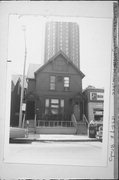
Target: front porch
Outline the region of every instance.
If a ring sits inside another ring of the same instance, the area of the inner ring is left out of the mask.
[[[28,122],[29,120],[29,132],[31,132],[43,134],[87,134],[87,125],[85,120],[83,116],[84,110],[84,99],[82,95],[83,94],[76,94],[75,96],[69,97],[64,96],[60,97],[50,96],[49,97],[45,96],[39,97],[37,94],[31,93],[27,95],[26,116],[25,124],[27,119]],[[75,119],[76,120],[72,121],[72,117],[73,113],[75,117]]]
[[[77,126],[73,123],[75,122],[69,121],[53,121],[39,120],[35,121],[37,120],[29,120],[29,124],[28,129],[29,133],[44,134],[73,134],[86,135],[87,133],[87,126],[86,122],[82,122],[78,123],[78,129]],[[26,121],[24,125],[26,128]]]

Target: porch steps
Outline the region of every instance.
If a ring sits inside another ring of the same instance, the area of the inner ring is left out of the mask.
[[[86,122],[82,121],[79,121],[79,123],[76,119],[76,118],[74,114],[72,114],[72,121],[73,125],[76,129],[76,134],[87,134],[87,127]]]

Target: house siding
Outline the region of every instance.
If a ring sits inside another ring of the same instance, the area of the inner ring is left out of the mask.
[[[52,73],[50,72],[43,72],[36,75],[36,93],[38,93],[38,94],[42,92],[43,93],[48,92],[52,94],[52,92],[50,90],[50,76],[54,75],[55,77],[56,75],[56,90],[54,90],[57,95],[60,91],[61,94],[66,94],[64,93],[70,94],[78,92],[82,92],[82,81],[79,75],[75,74],[77,75],[68,74],[64,73],[57,73],[57,74],[53,72]],[[63,78],[66,77],[67,75],[70,79],[70,90],[66,92],[64,92],[64,85]],[[34,91],[35,89],[35,82],[29,82],[32,84],[29,86],[30,90]],[[62,80],[60,83],[58,80],[59,75],[62,79]]]

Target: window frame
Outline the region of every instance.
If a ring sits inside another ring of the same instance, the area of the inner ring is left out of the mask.
[[[65,91],[69,91],[70,89],[70,77],[68,76],[64,76],[63,81],[64,92]],[[65,79],[68,78],[68,81]],[[67,84],[67,82],[68,82],[68,83]],[[67,87],[67,85],[68,85],[68,86]]]
[[[50,75],[49,80],[50,78],[49,82],[50,80],[50,88],[49,86],[50,90],[51,91],[55,91],[56,89],[56,76],[54,75]],[[53,81],[51,77],[54,77],[54,81]],[[52,88],[53,86],[54,84],[54,88]]]

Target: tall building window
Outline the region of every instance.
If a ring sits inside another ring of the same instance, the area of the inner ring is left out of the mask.
[[[60,50],[61,50],[73,61],[72,57],[73,45],[74,47],[74,54],[76,54],[76,50],[77,48],[79,49],[79,27],[77,23],[71,22],[64,22],[50,21],[52,22],[48,22],[46,28],[46,38],[45,47],[45,51],[46,55],[48,53],[48,48],[46,47],[50,46],[50,52],[48,57],[46,56],[46,60],[44,61],[48,61],[48,58],[49,58],[55,54]],[[66,49],[67,45],[68,47],[68,52]],[[47,35],[48,34],[50,35]]]
[[[69,90],[70,86],[70,84],[69,79],[70,81],[69,77],[64,77],[64,89],[65,91]]]
[[[66,45],[66,53],[68,56],[68,47]]]
[[[56,86],[56,77],[54,76],[50,76],[50,90],[55,90]]]

